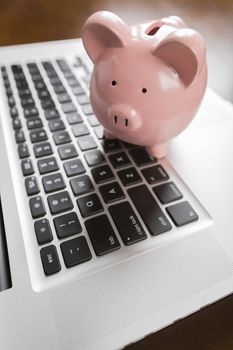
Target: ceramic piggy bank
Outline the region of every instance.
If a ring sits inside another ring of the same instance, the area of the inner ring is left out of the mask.
[[[82,36],[84,46],[94,65],[90,88],[90,97],[93,110],[97,118],[104,127],[106,138],[117,138],[130,143],[145,146],[150,154],[160,158],[166,156],[168,141],[181,132],[192,120],[200,104],[206,88],[207,78],[206,50],[204,40],[199,33],[186,27],[186,25],[179,17],[173,16],[133,26],[129,26],[113,13],[103,11],[94,14],[88,18],[83,27]]]

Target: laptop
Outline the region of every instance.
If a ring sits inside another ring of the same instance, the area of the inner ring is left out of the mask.
[[[233,188],[233,107],[208,88],[198,114],[188,128],[171,142],[167,158],[158,160],[151,156],[141,147],[116,140],[104,140],[102,128],[92,111],[89,99],[89,84],[92,66],[84,51],[81,39],[5,47],[0,48],[1,77],[0,82],[0,187],[2,211],[1,237],[0,348],[6,350],[18,349],[29,350],[33,349],[68,350],[121,349],[233,292],[233,236],[232,232]]]

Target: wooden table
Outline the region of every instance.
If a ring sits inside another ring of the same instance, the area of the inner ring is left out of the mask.
[[[190,25],[203,33],[209,48],[209,84],[224,97],[233,102],[233,64],[233,45],[232,41],[233,25],[233,2],[225,0],[206,2],[199,0],[189,2],[182,0],[167,3],[163,1],[127,1],[98,1],[58,0],[54,1],[24,0],[2,0],[0,4],[0,45],[4,45],[53,40],[79,37],[82,25],[87,16],[95,11],[105,9],[114,11],[126,20],[131,22],[175,14],[181,15]],[[144,349],[169,350],[233,350],[233,295],[232,295],[156,333],[149,336],[135,344],[128,346],[126,350],[140,350]],[[216,67],[220,68],[220,74],[216,76]]]

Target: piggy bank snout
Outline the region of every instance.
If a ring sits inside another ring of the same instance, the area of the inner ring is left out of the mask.
[[[111,106],[108,110],[108,115],[109,121],[111,124],[112,128],[117,129],[123,131],[132,131],[137,129],[141,126],[142,122],[142,120],[138,112],[131,107],[127,105],[119,103],[120,104],[115,104]]]

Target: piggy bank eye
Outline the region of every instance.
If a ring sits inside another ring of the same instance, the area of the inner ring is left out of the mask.
[[[115,86],[117,83],[114,79],[112,82],[112,86]]]
[[[146,88],[142,88],[142,93],[146,93],[147,91],[147,89]]]

